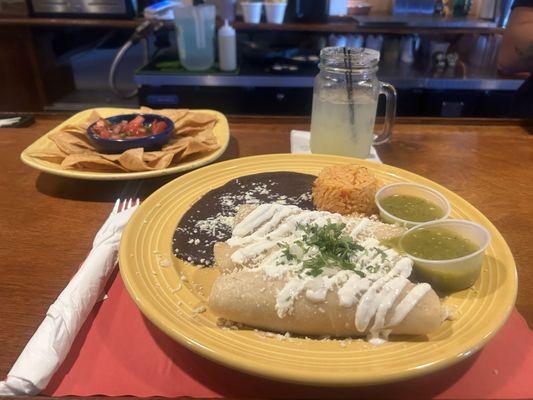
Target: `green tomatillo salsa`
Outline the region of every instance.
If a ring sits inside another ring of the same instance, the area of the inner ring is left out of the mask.
[[[473,242],[457,234],[445,229],[439,228],[419,228],[407,234],[402,240],[402,246],[404,251],[413,256],[424,259],[431,260],[447,260],[462,257],[473,253],[479,249]]]
[[[437,205],[425,199],[419,197],[408,195],[395,194],[384,198],[380,202],[381,207],[386,211],[396,217],[407,221],[420,222],[426,222],[438,219],[444,217],[444,211]]]

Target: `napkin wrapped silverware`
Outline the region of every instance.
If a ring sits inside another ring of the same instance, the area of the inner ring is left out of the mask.
[[[48,310],[42,323],[29,341],[10,371],[5,381],[0,382],[0,395],[35,395],[41,392],[47,385],[66,357],[77,334],[93,307],[100,297],[111,273],[116,265],[119,245],[123,229],[138,205],[139,201],[125,201],[121,204],[119,199],[109,217],[95,236],[92,249],[78,271]]]

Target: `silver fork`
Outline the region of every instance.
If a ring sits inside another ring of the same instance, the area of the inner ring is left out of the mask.
[[[122,200],[117,199],[109,216],[95,236],[93,243],[93,248],[119,233],[120,234],[131,216],[140,204],[140,200],[131,198]]]

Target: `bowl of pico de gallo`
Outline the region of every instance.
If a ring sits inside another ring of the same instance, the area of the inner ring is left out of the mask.
[[[88,137],[94,146],[100,151],[104,153],[120,153],[133,148],[143,148],[147,151],[160,150],[162,146],[168,142],[174,130],[174,124],[169,118],[155,114],[128,114],[118,115],[106,118],[101,118],[92,124],[87,129],[87,133]]]

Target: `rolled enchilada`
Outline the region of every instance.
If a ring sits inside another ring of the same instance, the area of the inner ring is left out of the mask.
[[[231,239],[215,245],[215,260],[222,273],[215,282],[209,298],[209,309],[219,317],[269,331],[290,332],[295,334],[343,337],[350,336],[364,336],[377,341],[385,339],[391,334],[424,335],[438,329],[444,319],[445,313],[438,296],[428,284],[410,282],[412,259],[402,256],[393,249],[382,244],[382,240],[402,234],[403,229],[370,218],[350,217],[322,211],[305,211],[293,206],[274,204],[264,204],[257,206],[242,206],[237,214]]]

